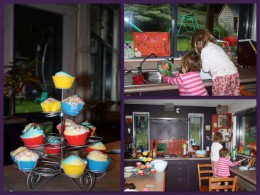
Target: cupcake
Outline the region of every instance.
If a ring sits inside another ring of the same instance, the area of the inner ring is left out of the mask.
[[[87,138],[89,133],[89,129],[87,127],[80,125],[76,125],[78,124],[74,125],[67,126],[64,132],[64,136],[66,139],[69,145],[76,146],[78,146],[86,144]]]
[[[59,72],[58,72],[52,77],[54,82],[55,87],[61,89],[67,89],[71,88],[75,79],[76,78],[72,76],[65,72],[61,71]]]
[[[26,125],[25,129],[22,131],[22,135],[20,136],[26,147],[31,148],[37,148],[41,146],[44,142],[44,136],[45,138],[43,127],[39,125],[34,123],[29,123],[31,124]]]
[[[10,155],[14,163],[16,163],[16,161],[15,156],[20,152],[26,150],[28,150],[26,147],[22,146],[20,147],[19,147],[11,152]]]
[[[52,155],[59,154],[61,150],[60,146],[61,144],[60,145],[61,141],[61,137],[51,136],[49,136],[47,142],[47,143],[44,148],[46,153],[50,155]]]
[[[77,124],[73,121],[69,119],[65,119],[64,127],[63,128],[63,133],[65,129],[67,126],[73,125],[75,125]],[[61,132],[62,128],[61,123],[59,123],[56,127],[58,130],[61,135],[62,130]]]
[[[90,132],[90,136],[93,136],[95,134],[96,128],[96,127],[91,124],[87,121],[86,121],[82,123],[81,124],[87,127],[88,129],[89,127]]]
[[[47,113],[56,112],[60,112],[61,108],[61,103],[57,100],[53,98],[49,98],[47,99],[41,103],[41,105],[43,112]]]
[[[71,116],[75,116],[79,115],[85,103],[84,103],[82,99],[77,96],[79,95],[72,95],[74,96],[70,96],[63,100],[61,104],[62,104],[62,109],[65,115],[66,114]]]
[[[89,170],[94,171],[92,172],[102,173],[106,172],[107,169],[111,163],[111,158],[108,158],[108,156],[102,152],[100,151],[92,151],[87,155],[88,165]]]
[[[62,160],[61,163],[65,174],[71,177],[76,178],[82,175],[83,174],[88,162],[86,160],[82,160],[79,156],[73,155],[70,156]]]
[[[95,150],[102,151],[100,152],[106,153],[107,150],[105,145],[101,142],[97,142],[91,145],[86,147],[87,154],[88,153],[89,153]]]
[[[15,158],[18,166],[20,170],[25,172],[29,172],[35,168],[39,158],[39,155],[35,152],[31,150],[23,150],[16,154]]]

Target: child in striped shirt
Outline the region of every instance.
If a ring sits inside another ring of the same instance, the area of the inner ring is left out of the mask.
[[[179,71],[176,72],[175,77],[169,77],[165,75],[162,75],[163,82],[169,83],[174,85],[178,85],[180,96],[208,96],[208,93],[200,76],[200,72],[202,64],[200,56],[194,51],[194,52],[187,53],[187,54],[183,56],[182,61],[182,70],[183,74],[178,72]]]
[[[218,162],[217,171],[217,176],[220,177],[229,177],[230,175],[229,167],[232,166],[236,166],[240,164],[241,162],[242,161],[231,162],[230,157],[230,150],[226,148],[222,148],[221,150],[220,148],[219,155],[220,157]]]

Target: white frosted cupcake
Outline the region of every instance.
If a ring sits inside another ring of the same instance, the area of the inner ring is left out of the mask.
[[[69,125],[71,126],[67,126],[64,132],[64,136],[69,144],[73,146],[77,146],[86,144],[88,135],[89,133],[89,129],[87,127],[80,125]]]
[[[39,158],[39,155],[35,152],[31,150],[24,150],[16,154],[15,158],[18,166],[21,171],[29,172],[35,168]]]

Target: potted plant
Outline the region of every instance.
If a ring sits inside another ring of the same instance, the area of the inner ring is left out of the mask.
[[[4,96],[6,101],[9,102],[8,107],[8,113],[9,117],[14,115],[14,111],[15,95],[22,94],[23,94],[23,88],[28,84],[32,84],[32,83],[36,84],[40,86],[40,82],[38,78],[34,75],[34,69],[35,65],[34,61],[28,62],[30,63],[26,63],[23,61],[18,61],[20,62],[13,63],[4,66]]]

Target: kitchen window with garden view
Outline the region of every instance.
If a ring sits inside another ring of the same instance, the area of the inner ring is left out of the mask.
[[[190,42],[192,34],[196,31],[205,28],[209,29],[217,40],[218,43],[223,47],[234,62],[236,61],[237,40],[252,38],[251,34],[254,30],[249,28],[250,25],[245,25],[245,23],[252,24],[254,16],[252,16],[253,4],[125,4],[124,9],[124,58],[135,58],[148,56],[150,53],[154,53],[159,57],[171,56],[178,57],[192,50]]]

